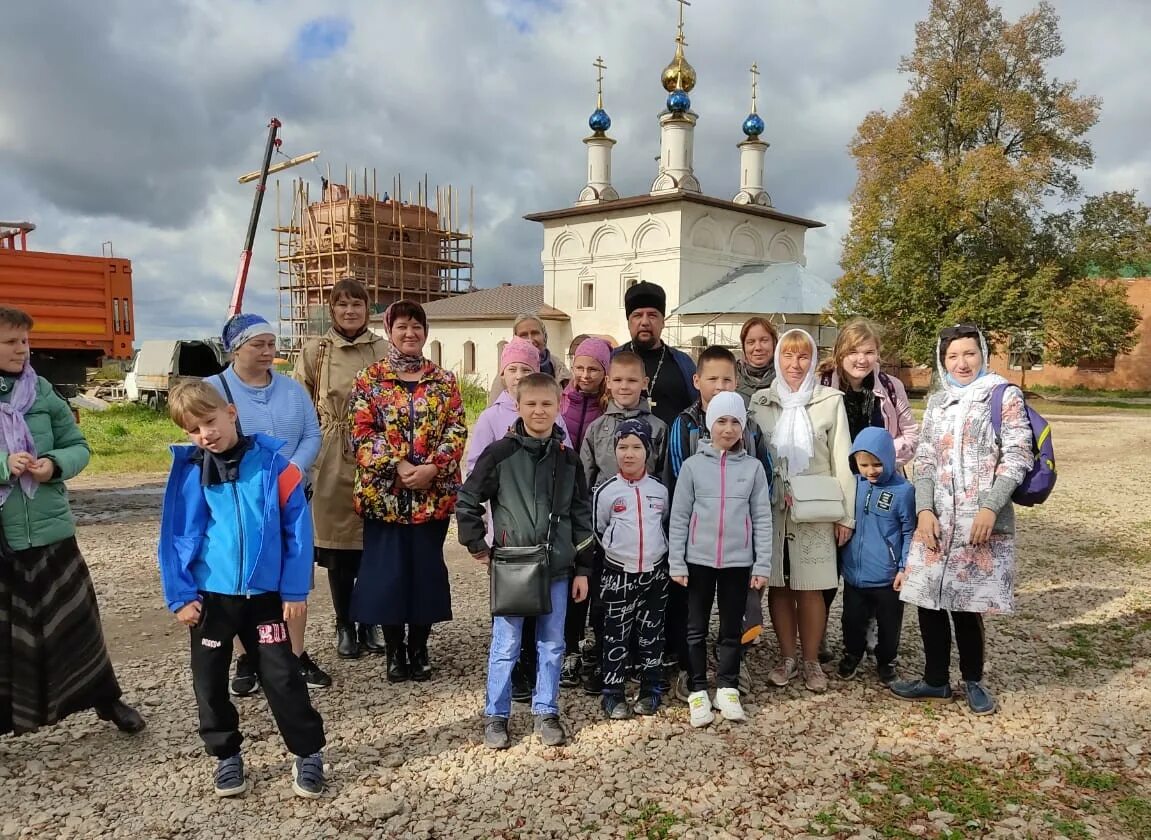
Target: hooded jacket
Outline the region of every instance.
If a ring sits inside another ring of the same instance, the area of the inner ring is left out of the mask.
[[[665,457],[667,449],[667,425],[651,413],[647,397],[641,397],[636,407],[629,409],[622,408],[613,400],[609,402],[606,412],[589,427],[580,448],[580,457],[589,488],[594,488],[616,474],[618,467],[615,452],[615,431],[625,419],[642,418],[651,428],[651,448],[646,462],[648,474],[658,477],[663,474]]]
[[[596,490],[593,497],[593,529],[603,549],[607,561],[628,573],[641,573],[653,570],[662,564],[667,554],[668,546],[664,526],[668,513],[668,496],[666,488],[649,474],[635,482],[617,474],[602,483]]]
[[[557,518],[551,540],[550,571],[553,579],[590,574],[592,539],[590,503],[582,469],[574,451],[564,444],[562,431],[554,425],[551,437],[544,439],[529,436],[520,419],[506,436],[486,448],[459,492],[456,507],[459,542],[474,555],[489,549],[484,518],[484,503],[491,502],[493,547],[509,546],[526,547],[545,544],[548,538],[549,520],[553,513]]]
[[[855,515],[856,526],[846,551],[842,571],[844,581],[857,588],[889,587],[893,584],[896,574],[904,568],[916,524],[914,487],[896,471],[896,449],[892,436],[884,428],[872,427],[861,430],[851,450],[852,457],[858,452],[869,452],[883,463],[883,471],[874,485],[862,476],[857,476]]]
[[[278,592],[284,601],[305,601],[311,588],[313,544],[311,517],[301,475],[279,451],[284,443],[262,434],[254,434],[251,448],[241,457],[238,480],[204,487],[198,446],[172,445],[173,462],[164,495],[158,554],[161,582],[168,609],[175,611],[198,598],[200,590],[233,596]],[[290,469],[296,481],[284,489],[290,491],[281,503],[281,474]]]
[[[697,399],[676,417],[667,433],[667,451],[661,475],[670,495],[674,496],[675,485],[684,461],[698,452],[701,444],[710,440],[710,434],[706,424],[705,411],[701,399]],[[770,485],[772,480],[773,464],[767,439],[760,429],[755,420],[749,413],[744,424],[743,446],[745,451],[753,453],[763,465]]]
[[[701,445],[699,452],[683,462],[673,499],[669,527],[669,571],[672,576],[687,576],[690,563],[716,568],[751,567],[753,576],[769,577],[772,554],[772,514],[769,487],[763,465],[743,448],[722,452],[708,442]]]

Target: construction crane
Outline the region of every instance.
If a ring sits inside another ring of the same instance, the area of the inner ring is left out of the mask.
[[[268,176],[272,174],[315,159],[320,155],[318,151],[287,159],[274,165],[270,164],[274,152],[280,148],[282,142],[278,137],[278,131],[283,124],[273,116],[268,125],[268,136],[261,168],[256,171],[240,176],[238,180],[241,184],[257,181],[256,190],[243,250],[241,254],[227,316],[231,317],[242,311],[242,304],[252,252]]]

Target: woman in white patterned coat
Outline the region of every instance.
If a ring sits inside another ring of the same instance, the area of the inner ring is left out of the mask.
[[[998,434],[992,425],[990,401],[998,386],[1009,384],[1006,379],[987,370],[987,344],[977,327],[965,324],[941,330],[937,356],[943,387],[929,398],[914,463],[918,523],[905,570],[896,581],[903,601],[917,606],[925,654],[924,678],[894,683],[891,691],[905,700],[952,698],[949,669],[953,623],[967,703],[974,714],[993,714],[998,703],[983,684],[984,648],[983,613],[1011,613],[1014,609],[1015,554],[1012,494],[1032,467],[1032,436],[1021,391],[1012,385],[1002,392],[1002,427]]]

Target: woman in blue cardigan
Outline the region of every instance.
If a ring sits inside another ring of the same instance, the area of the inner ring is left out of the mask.
[[[242,434],[264,433],[284,443],[281,453],[306,476],[319,453],[322,439],[315,407],[306,390],[292,378],[273,371],[277,348],[277,332],[265,318],[251,313],[240,313],[229,319],[222,331],[224,348],[232,357],[232,363],[223,373],[207,380],[236,407]],[[306,614],[289,622],[289,634],[293,648],[300,661],[301,672],[309,688],[323,688],[331,685],[331,678],[313,662],[305,651]],[[237,640],[240,652],[231,686],[232,693],[237,696],[247,696],[259,690],[259,681],[252,653],[246,652]]]

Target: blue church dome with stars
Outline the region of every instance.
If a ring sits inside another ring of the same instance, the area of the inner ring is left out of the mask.
[[[689,110],[691,103],[688,95],[683,89],[678,89],[670,93],[667,99],[667,109],[674,113],[683,113]]]
[[[588,123],[593,132],[602,133],[610,129],[612,123],[610,117],[606,111],[602,107],[596,109],[589,118]]]
[[[757,113],[751,113],[745,119],[742,125],[743,132],[750,138],[757,138],[763,133],[765,126],[763,119]]]

